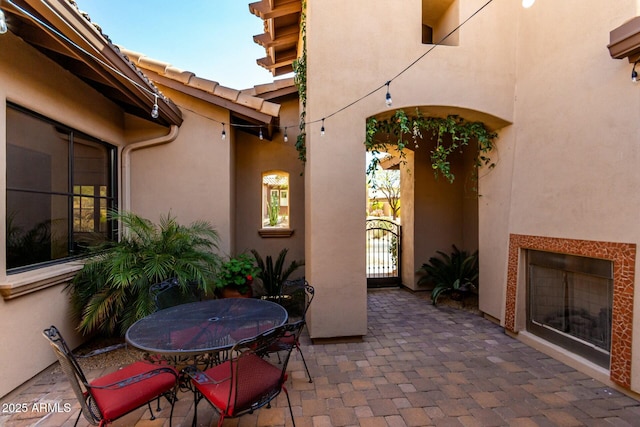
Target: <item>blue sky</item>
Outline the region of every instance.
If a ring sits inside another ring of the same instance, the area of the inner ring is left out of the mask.
[[[76,0],[80,10],[88,13],[90,17],[114,43],[161,61],[169,63],[178,68],[190,71],[203,78],[216,81],[222,85],[237,89],[244,89],[255,85],[274,81],[271,73],[256,64],[256,60],[265,56],[264,49],[252,41],[254,35],[263,33],[263,21],[249,12],[248,4],[253,0],[190,0],[179,2],[164,0]]]

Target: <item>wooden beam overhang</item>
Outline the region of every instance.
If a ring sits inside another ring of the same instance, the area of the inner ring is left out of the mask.
[[[10,30],[29,44],[110,99],[126,112],[165,126],[182,124],[182,116],[178,107],[160,93],[147,77],[120,53],[118,49],[74,5],[65,0],[3,0],[2,5],[7,17],[7,22]],[[154,120],[150,114],[156,97],[157,93],[159,117]]]
[[[262,0],[249,4],[250,12],[264,21],[264,33],[254,36],[254,42],[265,48],[266,56],[257,60],[257,64],[270,71],[274,77],[293,72],[293,62],[297,58],[300,33],[300,22],[302,11],[302,0]]]
[[[610,42],[608,46],[609,51],[612,58],[619,59],[629,58],[628,59],[630,63],[634,63],[640,59],[640,15],[628,21],[610,32]]]

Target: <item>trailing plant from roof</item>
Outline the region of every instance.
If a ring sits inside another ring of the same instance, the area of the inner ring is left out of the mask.
[[[306,0],[302,0],[302,11],[301,15],[300,28],[302,43],[301,56],[293,61],[294,81],[298,90],[301,107],[299,127],[299,133],[297,137],[295,146],[298,153],[298,157],[304,165],[306,162],[306,104],[307,98],[306,45]]]
[[[450,115],[445,118],[435,117],[424,117],[417,108],[415,116],[410,116],[400,109],[390,118],[386,120],[379,120],[372,118],[367,119],[365,143],[366,148],[374,154],[379,154],[393,148],[398,152],[402,163],[406,164],[406,150],[411,142],[417,147],[424,133],[430,133],[436,141],[436,145],[430,152],[430,161],[436,178],[442,174],[451,184],[456,176],[451,172],[450,155],[456,151],[460,151],[474,139],[477,143],[477,152],[474,162],[475,167],[487,166],[492,169],[495,165],[488,156],[494,148],[494,141],[497,137],[496,133],[488,130],[482,122],[469,122],[456,115]],[[373,173],[380,163],[380,156],[373,156],[366,173]],[[388,135],[386,141],[381,138],[382,134]]]

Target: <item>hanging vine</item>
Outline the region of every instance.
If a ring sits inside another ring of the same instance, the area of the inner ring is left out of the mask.
[[[492,169],[495,165],[487,155],[494,149],[494,141],[497,137],[497,133],[487,130],[483,122],[469,122],[456,115],[450,115],[445,118],[433,117],[424,117],[417,109],[415,116],[409,116],[402,110],[397,110],[390,119],[380,121],[374,118],[367,119],[365,145],[367,150],[375,154],[386,152],[392,148],[398,152],[402,162],[406,164],[406,148],[412,141],[417,149],[423,133],[430,133],[436,141],[436,145],[430,152],[430,160],[436,179],[440,174],[452,184],[456,176],[451,172],[450,155],[468,145],[471,140],[477,141],[477,153],[474,161],[475,167],[487,166]],[[372,173],[378,166],[381,160],[379,156],[372,156],[372,160],[368,166],[367,173]],[[380,134],[389,134],[388,140],[381,140]]]
[[[306,59],[306,0],[303,0],[300,24],[300,28],[302,44],[301,56],[293,62],[294,78],[294,82],[298,90],[301,112],[300,111],[299,133],[297,137],[295,147],[298,153],[298,157],[304,165],[306,162],[306,121],[307,81],[306,82],[307,75],[306,68],[307,64]]]

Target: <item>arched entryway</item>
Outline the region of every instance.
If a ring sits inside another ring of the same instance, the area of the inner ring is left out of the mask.
[[[439,251],[450,254],[453,246],[471,252],[479,249],[478,173],[476,165],[477,141],[472,140],[465,146],[461,145],[451,152],[447,159],[453,180],[445,176],[433,166],[433,152],[441,145],[449,147],[454,142],[450,135],[444,135],[439,141],[437,133],[420,129],[412,129],[410,119],[402,135],[403,151],[394,151],[401,133],[381,132],[375,137],[387,143],[385,151],[393,155],[399,164],[402,207],[399,215],[403,230],[400,251],[402,255],[400,267],[402,285],[418,291],[416,271]],[[425,118],[431,116],[441,118],[454,115],[467,122],[482,122],[489,130],[504,126],[501,121],[492,116],[475,111],[449,107],[410,107],[405,109]],[[374,117],[378,122],[396,120],[393,112],[386,112]]]

